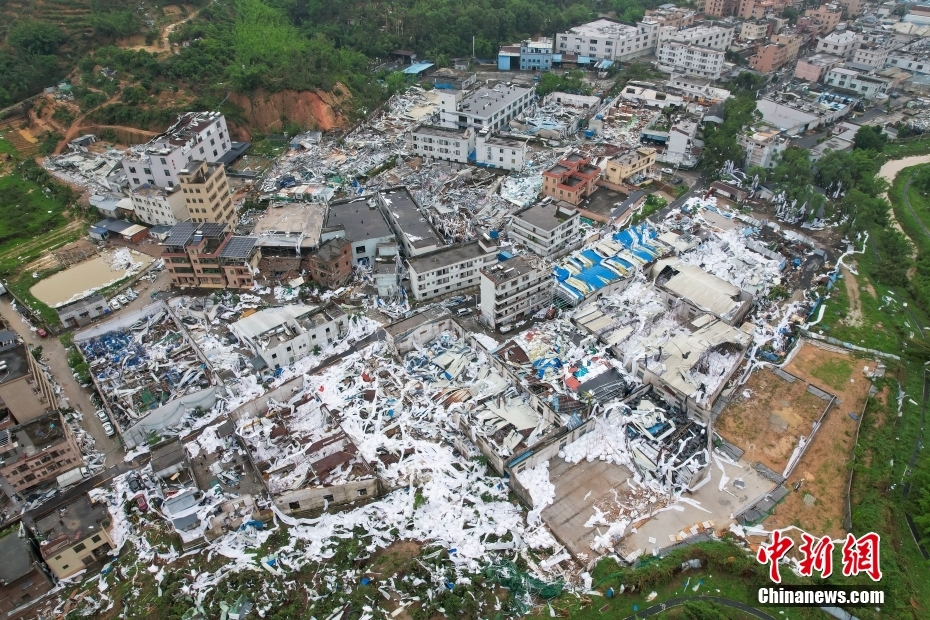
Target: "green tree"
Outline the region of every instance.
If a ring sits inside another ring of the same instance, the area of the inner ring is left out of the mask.
[[[881,127],[875,126],[863,125],[856,133],[854,137],[854,149],[859,150],[869,150],[877,152],[882,152],[887,141],[887,138],[883,132]]]
[[[14,48],[29,54],[42,55],[51,55],[56,52],[65,39],[64,35],[59,28],[49,23],[30,20],[26,20],[19,22],[14,22],[9,31],[7,41]]]

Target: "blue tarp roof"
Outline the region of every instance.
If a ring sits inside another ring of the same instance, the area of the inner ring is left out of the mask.
[[[591,57],[585,56],[579,56],[577,60],[578,64],[588,64],[592,61]]]
[[[552,57],[552,61],[554,62],[561,63],[562,61],[562,54],[553,54]]]
[[[403,72],[405,74],[411,74],[415,75],[420,73],[434,66],[434,63],[424,62],[420,62],[412,65],[404,69]]]

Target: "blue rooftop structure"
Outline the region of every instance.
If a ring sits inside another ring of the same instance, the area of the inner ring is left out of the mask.
[[[418,75],[421,73],[434,66],[434,63],[426,62],[420,62],[411,65],[403,70],[403,74],[414,75]]]
[[[654,261],[664,253],[662,245],[654,241],[658,234],[656,229],[645,222],[619,232],[593,247],[574,252],[560,265],[555,267],[554,271],[560,291],[569,298],[577,302],[607,285],[630,276],[634,270]]]

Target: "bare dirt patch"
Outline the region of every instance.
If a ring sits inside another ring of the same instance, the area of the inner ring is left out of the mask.
[[[760,462],[778,473],[783,472],[800,437],[809,435],[814,421],[818,419],[827,403],[822,399],[807,392],[807,385],[802,381],[788,382],[767,368],[753,373],[744,388],[750,390],[751,394],[748,399],[741,395],[730,403],[717,420],[715,430],[724,438],[747,452],[746,457],[755,462]]]
[[[845,320],[846,324],[852,327],[859,327],[862,323],[862,307],[858,283],[854,275],[844,266],[841,271],[849,299],[849,312]]]
[[[849,462],[853,447],[857,422],[850,414],[858,418],[867,399],[871,382],[863,373],[863,366],[874,367],[874,362],[831,351],[826,351],[806,342],[785,370],[802,379],[837,396],[838,402],[827,415],[822,426],[786,483],[786,487],[790,489],[801,482],[799,490],[789,494],[766,522],[766,527],[783,527],[795,525],[811,533],[839,538],[845,534],[843,527],[845,511],[844,504]]]

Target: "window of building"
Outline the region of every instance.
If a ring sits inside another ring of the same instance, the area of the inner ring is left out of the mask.
[[[298,502],[289,502],[289,508],[292,510],[299,510],[300,508],[300,503]]]
[[[367,489],[362,488],[364,489],[358,489],[358,496],[366,496],[367,494]]]
[[[80,552],[86,549],[86,545],[82,543],[74,547],[74,552]]]
[[[355,249],[356,254],[364,254],[365,252],[365,246],[357,246]]]

